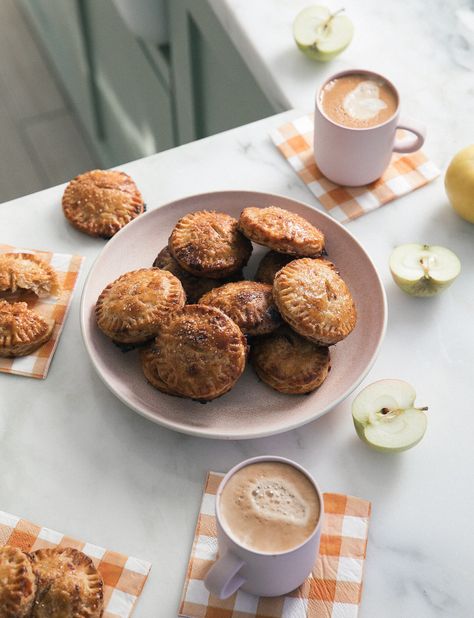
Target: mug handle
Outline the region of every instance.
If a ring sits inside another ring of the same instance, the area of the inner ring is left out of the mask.
[[[230,552],[227,552],[217,560],[207,573],[204,583],[207,589],[214,595],[222,599],[226,599],[233,594],[245,583],[246,579],[238,574],[245,562]]]
[[[424,143],[426,135],[426,127],[422,124],[407,118],[402,118],[397,125],[397,129],[402,129],[408,131],[414,135],[406,136],[400,138],[396,138],[394,143],[393,152],[408,153],[414,152],[422,147]]]

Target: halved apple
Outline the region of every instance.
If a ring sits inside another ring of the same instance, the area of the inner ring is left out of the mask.
[[[316,5],[303,9],[296,17],[293,23],[293,35],[299,49],[311,59],[324,62],[330,60],[342,52],[351,42],[354,29],[351,20],[339,11],[332,13],[327,7]]]
[[[410,384],[401,380],[385,379],[373,383],[362,390],[353,401],[352,408],[352,415],[357,434],[365,443],[376,450],[383,452],[400,452],[415,446],[422,438],[426,430],[427,424],[426,407],[414,407],[416,392]]]

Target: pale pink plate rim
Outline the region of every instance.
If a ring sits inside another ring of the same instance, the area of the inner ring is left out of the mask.
[[[238,440],[255,439],[287,432],[312,422],[325,415],[348,397],[366,377],[373,366],[378,355],[387,329],[388,314],[386,293],[382,281],[375,265],[363,246],[347,228],[319,209],[306,202],[281,194],[242,190],[220,190],[185,196],[160,205],[146,212],[130,223],[109,240],[95,259],[86,278],[81,295],[80,310],[80,323],[83,342],[95,370],[108,389],[129,408],[151,421],[174,431],[203,438],[229,440]],[[229,196],[244,197],[250,201],[255,196],[268,198],[270,204],[274,200],[285,200],[316,211],[320,216],[339,228],[350,237],[364,255],[372,267],[378,284],[383,310],[383,322],[371,357],[365,368],[347,389],[327,406],[319,410],[312,416],[292,422],[290,416],[284,426],[275,428],[247,433],[237,433],[231,435],[227,432],[221,434],[208,432],[204,429],[190,425],[186,426],[168,419],[158,417],[143,407],[132,403],[107,381],[102,372],[87,333],[87,322],[89,318],[86,312],[86,296],[90,280],[94,275],[95,268],[109,248],[118,241],[124,232],[129,233],[131,227],[145,217],[156,216],[156,212],[163,208],[195,200],[202,200],[209,196]]]

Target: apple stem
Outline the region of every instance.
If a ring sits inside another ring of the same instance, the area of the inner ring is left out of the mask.
[[[429,258],[426,256],[422,256],[419,261],[424,273],[424,278],[429,279]]]
[[[334,18],[334,17],[345,10],[345,8],[340,8],[340,9],[331,14],[324,24],[323,25],[323,30],[326,30],[331,22]]]

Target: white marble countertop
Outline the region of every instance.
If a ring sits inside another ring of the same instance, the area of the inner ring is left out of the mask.
[[[136,618],[172,618],[176,614],[205,476],[209,469],[224,471],[248,456],[274,453],[295,459],[313,472],[324,491],[344,492],[372,500],[373,512],[360,618],[436,617],[465,618],[472,617],[474,536],[472,530],[474,511],[472,438],[474,431],[472,388],[474,357],[472,266],[474,262],[473,226],[460,220],[447,204],[441,178],[430,185],[349,224],[349,229],[362,242],[377,266],[387,289],[389,308],[388,330],[379,358],[364,383],[385,377],[405,379],[416,387],[419,403],[430,405],[428,433],[419,446],[395,457],[371,452],[356,436],[350,416],[351,397],[326,416],[305,427],[270,438],[238,442],[211,441],[174,433],[150,422],[125,407],[107,389],[95,373],[82,343],[79,325],[79,294],[87,272],[105,242],[84,236],[67,225],[59,204],[63,187],[57,187],[0,205],[1,241],[26,248],[41,248],[87,256],[77,292],[47,379],[43,381],[0,374],[0,509],[93,543],[152,561],[152,572],[136,610]],[[243,188],[284,194],[317,206],[316,202],[269,141],[268,131],[296,113],[289,112],[123,166],[134,177],[151,209],[182,196],[205,191]],[[449,246],[460,256],[464,270],[459,280],[440,297],[426,300],[407,297],[392,283],[387,264],[389,253],[395,245],[417,239]]]

